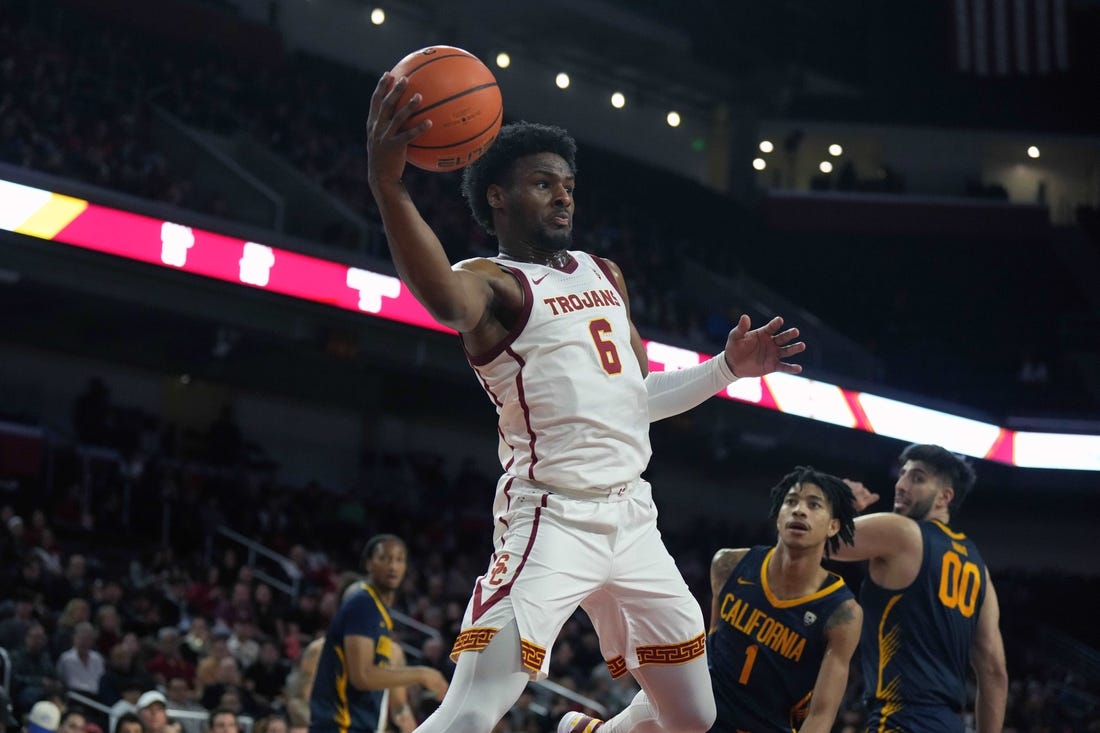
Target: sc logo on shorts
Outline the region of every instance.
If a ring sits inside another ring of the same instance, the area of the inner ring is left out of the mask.
[[[511,558],[510,553],[501,553],[490,571],[490,576],[488,581],[488,585],[493,586],[497,586],[501,584],[507,576],[509,572],[508,563]]]

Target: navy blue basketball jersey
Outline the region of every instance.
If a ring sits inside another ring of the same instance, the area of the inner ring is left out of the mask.
[[[811,595],[782,601],[773,595],[767,581],[767,569],[774,551],[774,547],[756,546],[746,553],[721,589],[718,604],[719,617],[708,636],[708,660],[718,713],[712,732],[725,733],[781,731],[789,733],[797,728],[808,714],[809,703],[827,645],[824,632],[826,623],[837,607],[854,596],[839,576],[831,573],[822,588]]]
[[[359,584],[359,590],[348,597],[341,605],[331,623],[324,641],[310,698],[310,731],[316,733],[372,733],[378,729],[385,691],[366,691],[356,689],[350,682],[344,640],[349,636],[362,636],[372,638],[375,646],[374,664],[384,666],[390,663],[394,641],[392,637],[393,624],[385,605],[373,589],[365,582]]]
[[[960,715],[966,701],[966,687],[970,652],[986,590],[986,567],[974,542],[937,520],[919,522],[924,545],[921,569],[912,584],[903,590],[885,590],[866,577],[861,589],[860,601],[865,613],[859,650],[869,716],[866,725],[868,731],[964,732],[964,725]]]

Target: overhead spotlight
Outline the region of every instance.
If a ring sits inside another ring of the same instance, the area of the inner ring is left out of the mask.
[[[678,112],[673,110],[674,111],[669,111],[666,117],[667,124],[672,127],[678,127],[681,123],[681,117]]]
[[[386,19],[385,11],[381,8],[374,8],[370,14],[370,20],[373,25],[382,25]]]
[[[620,92],[614,92],[611,96],[611,105],[617,109],[621,109],[625,106],[626,100],[625,96]]]
[[[843,153],[843,149],[841,145],[835,143],[828,146],[828,150],[829,154],[835,157],[840,157]]]
[[[1030,158],[1034,159],[1038,159],[1040,156],[1040,149],[1036,146],[1032,145],[1027,148],[1027,154]]]
[[[497,54],[496,59],[496,63],[498,67],[503,69],[509,67],[511,62],[510,55],[504,52],[502,52]]]
[[[822,161],[819,165],[819,170],[823,173],[827,174],[833,171],[833,166],[831,162],[826,160],[827,161]]]
[[[759,150],[765,154],[773,152],[774,147],[773,143],[769,140],[765,139],[759,143]]]
[[[569,87],[570,83],[570,78],[568,74],[562,72],[557,74],[555,81],[556,86],[561,89],[565,89]]]
[[[766,167],[766,161],[762,158],[758,157],[753,160],[752,164],[754,169],[758,171],[763,171]]]

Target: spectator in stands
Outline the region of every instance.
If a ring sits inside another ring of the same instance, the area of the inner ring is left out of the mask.
[[[275,700],[283,694],[287,676],[289,672],[289,666],[285,660],[281,658],[278,645],[273,639],[268,638],[263,640],[260,646],[259,658],[245,671],[245,685],[255,696],[260,703],[270,707]]]
[[[125,712],[118,717],[111,729],[112,733],[145,733],[143,725],[140,718],[133,712]]]
[[[101,654],[93,648],[96,633],[92,624],[85,620],[75,625],[73,633],[73,646],[59,657],[57,668],[58,677],[67,688],[93,697],[98,694],[100,680],[105,672],[105,663]]]
[[[143,727],[144,733],[165,733],[168,718],[167,711],[167,701],[162,692],[152,689],[142,694],[136,704],[136,711]]]
[[[58,620],[56,629],[51,640],[51,647],[54,654],[58,656],[73,645],[75,634],[75,630],[78,624],[90,621],[90,605],[87,600],[80,598],[71,598],[66,604]]]
[[[205,688],[216,683],[218,679],[220,662],[231,656],[228,646],[228,640],[229,634],[223,630],[213,632],[208,652],[196,665],[195,681],[197,693],[201,696],[205,693]]]
[[[28,626],[22,646],[14,649],[11,655],[11,675],[12,695],[21,710],[29,709],[33,702],[60,691],[60,683],[56,676],[56,669],[48,649],[46,633],[41,624],[34,622]]]
[[[41,560],[34,553],[24,553],[16,537],[15,542],[16,551],[21,558],[16,576],[11,585],[12,592],[16,595],[24,594],[32,598],[49,599],[53,596],[53,584],[50,578],[44,573]],[[17,526],[22,527],[22,518],[12,517],[8,522],[9,531],[15,519]]]
[[[112,706],[120,700],[125,700],[132,705],[143,692],[153,688],[157,682],[139,663],[134,649],[127,642],[119,642],[110,650],[106,669],[100,680],[98,699],[105,705]]]
[[[181,649],[181,641],[179,632],[175,627],[165,626],[157,631],[157,653],[148,662],[147,669],[155,678],[158,685],[164,686],[172,679],[181,678],[189,682],[194,679],[196,666],[183,657]]]
[[[189,681],[180,677],[171,677],[166,684],[166,698],[170,709],[175,713],[179,712],[206,713],[206,709],[195,701],[192,688]],[[185,733],[202,733],[202,720],[188,716],[180,715],[179,719]]]
[[[75,707],[67,707],[62,713],[57,733],[84,733],[88,722],[85,714],[82,709]]]
[[[281,715],[269,715],[257,721],[252,730],[253,733],[288,733],[289,729],[287,719]]]
[[[40,700],[33,705],[26,718],[25,733],[57,733],[61,720],[61,710],[57,704],[49,700]]]
[[[208,719],[209,733],[239,733],[240,730],[237,718],[237,714],[228,708],[219,707],[212,710]]]
[[[85,556],[79,553],[74,553],[69,556],[61,582],[64,594],[71,598],[81,598],[89,601],[91,595],[91,588],[87,570],[87,562]]]
[[[35,595],[26,588],[18,588],[14,590],[11,606],[12,615],[0,622],[0,646],[9,649],[16,649],[23,643],[30,628],[37,623],[35,616]]]
[[[253,607],[255,622],[258,632],[269,638],[280,639],[285,635],[285,626],[283,619],[284,611],[280,608],[280,604],[275,601],[271,586],[265,583],[257,583],[253,592]]]
[[[96,625],[98,633],[96,647],[101,654],[108,655],[115,646],[122,641],[123,637],[122,623],[121,618],[115,606],[111,604],[104,604],[99,606],[95,612]]]
[[[203,706],[208,709],[213,709],[223,704],[223,697],[228,693],[235,694],[239,701],[241,712],[256,718],[263,711],[263,707],[244,686],[240,669],[239,663],[235,657],[229,655],[218,661],[217,676],[215,682],[204,687],[200,701]]]

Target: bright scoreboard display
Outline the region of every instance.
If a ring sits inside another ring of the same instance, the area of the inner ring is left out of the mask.
[[[396,277],[127,211],[0,179],[0,229],[240,285],[264,290],[432,330],[451,331],[435,322]],[[740,379],[718,396],[830,424],[912,442],[936,443],[957,453],[1023,467],[1100,471],[1100,439],[1099,435],[1023,432],[799,376],[775,374],[760,378]],[[651,371],[682,368],[704,362],[710,356],[649,340],[646,346]]]

